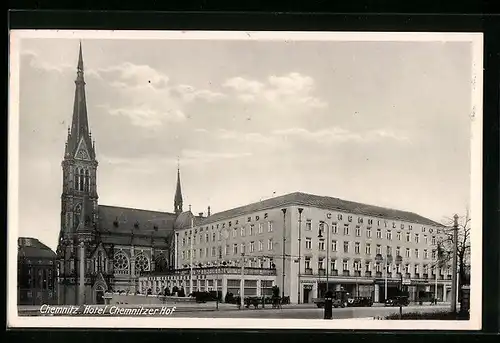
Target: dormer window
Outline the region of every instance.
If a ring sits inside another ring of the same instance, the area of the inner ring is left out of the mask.
[[[139,228],[139,223],[137,222],[134,223],[134,228],[137,229]]]
[[[120,226],[119,225],[119,223],[117,219],[116,218],[113,222],[113,226],[116,227]]]

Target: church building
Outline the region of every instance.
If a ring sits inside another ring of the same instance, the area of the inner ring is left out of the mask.
[[[61,224],[57,252],[57,291],[60,304],[90,304],[103,303],[104,292],[109,291],[136,292],[137,277],[146,272],[165,272],[174,266],[174,229],[184,229],[190,227],[192,221],[198,221],[203,215],[194,216],[190,211],[184,212],[179,168],[177,174],[177,186],[174,198],[174,212],[162,212],[103,205],[98,203],[97,174],[98,164],[95,146],[89,128],[85,90],[84,67],[81,44],[80,44],[71,128],[69,128],[62,164],[63,174],[61,204]]]

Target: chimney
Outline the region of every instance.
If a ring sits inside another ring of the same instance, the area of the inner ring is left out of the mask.
[[[198,215],[199,217],[203,217],[203,212],[199,212]]]
[[[211,214],[211,211],[210,206],[208,206],[207,216],[208,218]]]

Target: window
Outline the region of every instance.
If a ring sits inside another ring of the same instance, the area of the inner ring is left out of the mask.
[[[333,252],[337,252],[337,241],[335,240],[332,241],[332,247],[331,245],[332,251]]]
[[[342,218],[342,214],[338,214],[337,216],[338,220],[342,220],[343,216]]]
[[[401,233],[399,230],[397,233],[397,240],[401,241]]]
[[[187,252],[183,251],[182,252],[182,258],[183,260],[186,259],[186,254],[185,253]]]
[[[426,249],[424,249],[424,259],[428,259],[429,255],[428,257],[428,250]]]
[[[368,223],[369,225],[373,225],[373,220],[372,219],[368,219]]]
[[[370,243],[367,243],[365,247],[365,253],[368,255],[372,254],[371,253],[371,247]]]
[[[209,257],[209,249],[207,246],[205,249],[205,256],[208,257]]]
[[[355,254],[360,254],[360,244],[361,243],[357,242],[355,244]]]
[[[426,228],[424,227],[422,227],[422,232],[426,232]]]
[[[359,224],[363,223],[363,218],[362,217],[358,217],[358,224]]]
[[[272,239],[268,239],[268,250],[273,250],[273,241]]]
[[[325,244],[324,240],[320,240],[318,243],[318,248],[320,251],[324,251],[325,249]]]
[[[263,242],[261,239],[259,242],[258,249],[259,251],[263,251]]]
[[[436,237],[434,236],[432,236],[431,240],[431,244],[434,245],[436,245]]]
[[[378,239],[381,239],[382,237],[382,233],[380,227],[379,229],[378,227],[377,232],[376,234]]]
[[[366,272],[370,272],[371,270],[371,263],[369,262],[365,262],[365,270]]]
[[[387,230],[386,234],[387,240],[392,240],[392,232],[391,230]]]
[[[414,267],[414,272],[415,274],[419,274],[419,265],[416,264]]]
[[[254,244],[256,244],[252,241],[251,243],[250,241],[250,249],[249,247],[250,253],[252,253],[254,252]]]
[[[343,271],[347,271],[349,270],[348,267],[348,262],[347,260],[343,260]]]
[[[399,275],[401,272],[401,265],[399,264],[397,265],[396,266],[396,271]]]
[[[203,250],[201,247],[199,250],[199,257],[202,258],[203,258]]]
[[[333,272],[337,270],[336,261],[337,260],[331,260],[330,263],[330,271]]]
[[[268,224],[268,232],[272,232],[273,230],[273,222],[269,221]]]
[[[410,248],[406,248],[406,256],[407,258],[411,257],[411,252]]]
[[[312,243],[311,238],[307,237],[305,241],[305,248],[310,250],[311,248],[312,250]]]
[[[349,243],[348,241],[344,241],[344,253],[348,253],[349,251]]]
[[[401,229],[405,229],[403,228],[405,227],[403,223],[401,225]]]
[[[237,235],[237,228],[234,228],[233,230],[233,234],[232,235],[234,239]],[[208,238],[208,233],[207,236]],[[208,240],[207,241],[208,243]]]
[[[397,247],[396,250],[396,256],[401,256],[400,247]]]
[[[382,254],[381,247],[382,246],[378,244],[376,247],[376,254]]]
[[[407,264],[405,266],[405,271],[406,273],[410,273],[410,266],[411,265]]]
[[[240,232],[240,236],[243,236],[241,237],[245,236],[245,227],[241,227]]]
[[[334,234],[338,234],[338,228],[336,223],[332,223],[332,233]]]
[[[418,260],[419,256],[419,249],[415,249],[415,258],[417,258]]]
[[[349,226],[345,225],[347,226],[344,226],[344,235],[349,235]]]
[[[348,218],[348,222],[352,222],[352,216],[349,215]]]
[[[253,224],[251,224],[249,228],[249,234],[250,236],[254,235],[254,229],[255,225]],[[259,222],[258,230],[261,231],[261,228],[262,224],[260,223]]]
[[[419,243],[419,234],[417,234],[419,233],[415,234],[415,243]]]
[[[412,230],[412,225],[409,225],[409,230]]]
[[[225,254],[226,256],[229,255],[230,250],[230,246],[228,245],[226,245],[225,248]]]
[[[426,235],[423,236],[424,242],[426,244],[428,244],[428,236]]]
[[[263,233],[263,227],[262,223],[259,223],[258,228],[258,233],[261,234]]]
[[[361,262],[359,261],[354,261],[353,264],[353,269],[356,271],[360,271],[361,269]]]
[[[367,228],[366,234],[367,238],[371,238],[372,234],[372,232],[371,228]]]
[[[396,224],[394,221],[392,224],[393,229],[394,228],[396,228]]]
[[[136,255],[135,264],[135,268],[136,272],[150,271],[149,264],[149,260],[144,254],[140,253],[137,257]]]
[[[233,255],[237,255],[238,253],[238,244],[233,244]]]
[[[377,262],[375,266],[376,266],[376,272],[381,272],[382,270],[381,264]]]
[[[306,222],[306,230],[310,231],[311,229],[312,231],[312,224],[311,219],[307,219]]]
[[[211,249],[211,256],[214,257],[216,256],[216,248],[214,245]]]
[[[118,274],[129,274],[129,261],[127,257],[123,252],[120,251],[115,254],[114,259],[114,271]]]
[[[182,241],[182,246],[184,247],[186,244],[186,238],[183,238]]]
[[[434,249],[432,252],[432,259],[435,260],[436,260],[437,254],[437,253]]]
[[[391,246],[387,246],[386,249],[386,256],[392,256],[392,248]]]
[[[311,269],[310,266],[310,257],[305,257],[305,269]]]
[[[410,242],[411,240],[411,236],[410,232],[407,232],[406,235],[406,242]]]
[[[318,261],[318,269],[320,270],[324,269],[324,260],[323,258],[319,258]]]
[[[360,237],[361,235],[361,231],[360,227],[356,227],[355,232],[356,237]]]
[[[245,243],[241,243],[240,248],[241,248],[241,252],[243,255],[246,251],[246,245]]]

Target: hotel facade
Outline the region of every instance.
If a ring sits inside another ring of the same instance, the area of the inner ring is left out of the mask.
[[[397,294],[401,283],[413,301],[434,296],[443,301],[448,301],[451,285],[451,267],[436,268],[437,254],[437,243],[444,237],[443,225],[414,213],[357,203],[334,198],[301,193],[291,193],[211,215],[198,221],[190,227],[174,231],[174,271],[167,274],[144,273],[139,279],[139,289],[143,292],[160,293],[165,289],[184,288],[185,292],[220,290],[223,297],[229,292],[238,295],[243,291],[245,296],[267,296],[272,294],[272,286],[277,285],[284,296],[290,296],[290,303],[311,303],[314,298],[323,296],[327,288],[331,290],[343,289],[355,296],[369,296],[376,302],[384,302],[385,298]],[[397,264],[396,256],[401,256],[401,262]]]

